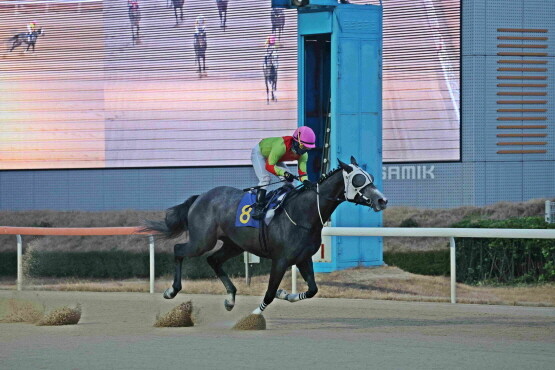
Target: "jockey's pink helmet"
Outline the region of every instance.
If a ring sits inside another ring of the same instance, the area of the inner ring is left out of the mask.
[[[315,134],[313,130],[309,127],[307,126],[301,126],[295,130],[293,134],[293,138],[304,146],[308,148],[315,148],[316,140]]]

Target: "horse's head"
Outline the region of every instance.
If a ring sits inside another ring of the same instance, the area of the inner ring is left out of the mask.
[[[388,201],[386,197],[378,190],[374,184],[374,177],[359,167],[354,157],[351,157],[351,164],[347,164],[339,160],[340,167],[342,168],[345,188],[345,199],[350,202],[363,205],[370,207],[376,212],[386,209]]]

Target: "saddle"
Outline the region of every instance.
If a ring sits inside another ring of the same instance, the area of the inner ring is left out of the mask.
[[[291,184],[287,184],[279,188],[271,191],[266,195],[266,203],[264,206],[264,211],[272,210],[276,210],[282,204],[285,199],[285,196],[294,188]]]
[[[256,202],[256,193],[251,191],[244,194],[237,209],[235,227],[243,227],[248,226],[258,228],[260,227],[260,220],[254,220],[250,215],[253,206]],[[264,207],[265,216],[264,221],[267,226],[270,223],[281,205],[284,201],[287,194],[294,188],[288,184],[269,192],[266,196],[266,201]]]

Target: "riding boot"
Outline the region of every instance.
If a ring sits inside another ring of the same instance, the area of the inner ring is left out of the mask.
[[[253,208],[252,217],[253,219],[258,220],[262,219],[264,216],[264,207],[265,203],[266,189],[258,189],[257,192],[256,198],[256,202]]]

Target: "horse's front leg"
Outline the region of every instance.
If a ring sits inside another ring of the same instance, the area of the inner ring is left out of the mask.
[[[314,276],[313,263],[311,257],[297,265],[302,276],[308,286],[308,291],[298,294],[292,294],[287,292],[286,290],[280,289],[277,291],[276,298],[286,300],[290,302],[297,302],[301,300],[314,297],[318,291]]]
[[[287,261],[283,259],[277,260],[272,260],[272,264],[269,282],[268,287],[266,292],[262,303],[251,313],[256,314],[261,314],[266,308],[274,299],[276,296],[277,291],[282,280],[286,270],[288,266]]]
[[[269,104],[269,96],[270,92],[269,94],[268,78],[269,77],[265,76],[265,82],[267,97],[267,104]]]

